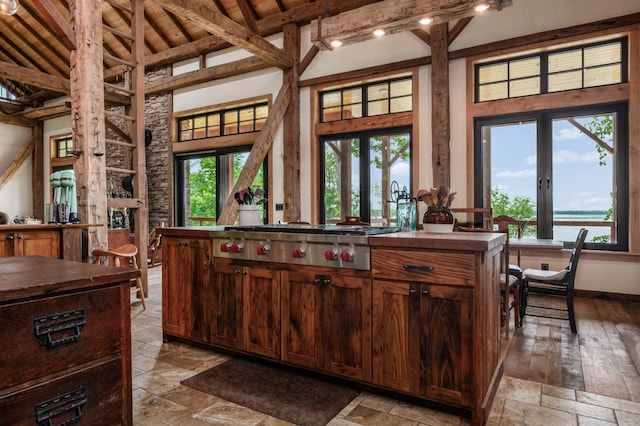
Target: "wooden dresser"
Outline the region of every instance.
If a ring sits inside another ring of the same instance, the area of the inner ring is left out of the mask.
[[[131,331],[130,326],[130,280],[139,275],[140,271],[73,262],[37,256],[0,258],[0,339],[3,343],[0,352],[0,425],[76,424],[81,425],[132,425]]]

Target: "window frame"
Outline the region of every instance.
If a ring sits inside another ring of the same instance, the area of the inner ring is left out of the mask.
[[[630,226],[628,214],[630,191],[630,185],[628,173],[628,149],[629,145],[628,132],[628,106],[626,102],[562,108],[548,110],[474,118],[474,188],[473,197],[475,206],[491,205],[490,192],[492,188],[487,188],[484,182],[484,148],[482,126],[507,124],[516,122],[534,121],[537,125],[536,151],[538,160],[536,164],[537,174],[535,179],[540,180],[545,176],[552,176],[553,169],[552,138],[552,120],[573,115],[597,115],[606,112],[613,112],[617,113],[616,142],[616,157],[617,217],[611,219],[617,221],[617,243],[607,243],[585,242],[584,248],[592,250],[627,251],[629,246],[629,232]],[[553,224],[553,190],[548,190],[538,189],[536,196],[537,224],[537,238],[552,238]],[[565,247],[571,247],[573,242],[567,241]],[[553,177],[550,184],[553,189]]]

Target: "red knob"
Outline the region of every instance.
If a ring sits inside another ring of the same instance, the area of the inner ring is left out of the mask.
[[[340,254],[341,260],[344,262],[353,262],[354,258],[353,252],[350,250],[342,250]]]
[[[230,243],[227,242],[220,244],[220,248],[221,252],[229,252],[230,250]]]
[[[243,251],[243,246],[242,244],[234,243],[232,244],[231,245],[231,252],[235,253],[239,253]]]
[[[270,249],[269,245],[264,244],[257,247],[257,255],[265,255],[269,253]]]
[[[305,253],[305,251],[304,249],[299,247],[295,247],[292,251],[292,257],[295,258],[300,258],[304,257]]]
[[[326,260],[331,261],[337,260],[338,256],[337,250],[335,249],[327,249],[324,254]]]

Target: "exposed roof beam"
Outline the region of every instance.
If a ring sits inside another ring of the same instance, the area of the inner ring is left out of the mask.
[[[421,0],[386,0],[345,12],[335,16],[317,19],[311,22],[311,41],[320,49],[331,49],[331,41],[339,41],[343,44],[351,44],[374,38],[373,29],[382,29],[387,34],[416,29],[421,27],[420,18],[430,18],[433,24],[445,23],[477,14],[474,9],[475,0],[443,0],[426,2]],[[512,0],[499,1],[495,0],[486,0],[492,10],[498,9],[497,3],[502,8],[512,4]]]
[[[28,119],[39,120],[43,120],[50,119],[62,116],[69,115],[71,110],[71,102],[64,102],[64,103],[56,105],[28,109],[18,114],[18,115]]]
[[[254,8],[249,4],[248,0],[236,0],[237,3],[242,14],[246,24],[249,29],[255,33],[259,33],[259,30],[257,26],[256,21],[259,17],[256,12]]]
[[[50,27],[58,36],[68,49],[75,49],[75,36],[68,19],[62,16],[54,4],[49,0],[33,0],[32,3],[40,12],[44,17]]]
[[[226,17],[200,0],[154,0],[163,8],[198,26],[232,44],[242,48],[264,60],[282,69],[286,69],[292,67],[292,60],[283,51],[248,29]]]
[[[145,96],[155,95],[190,86],[218,79],[225,78],[263,69],[269,68],[271,65],[255,57],[251,57],[213,67],[209,67],[172,77],[167,77],[160,80],[145,85]]]
[[[15,79],[19,75],[20,82],[26,84],[44,89],[52,90],[52,91],[69,95],[70,93],[70,80],[68,79],[37,71],[30,68],[18,66],[7,62],[0,62],[0,76],[11,79]]]

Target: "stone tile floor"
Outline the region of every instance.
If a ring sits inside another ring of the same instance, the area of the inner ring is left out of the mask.
[[[147,301],[147,310],[143,312],[139,301],[132,302],[133,416],[135,425],[172,425],[191,426],[220,425],[247,426],[251,425],[270,426],[290,425],[289,423],[180,385],[180,381],[225,361],[227,357],[211,351],[176,342],[163,343],[161,324],[161,267],[149,268],[149,297]],[[489,425],[567,426],[572,425],[640,425],[640,403],[503,376],[488,421]],[[333,426],[382,425],[412,426],[437,425],[471,425],[468,419],[363,391],[328,424]]]

